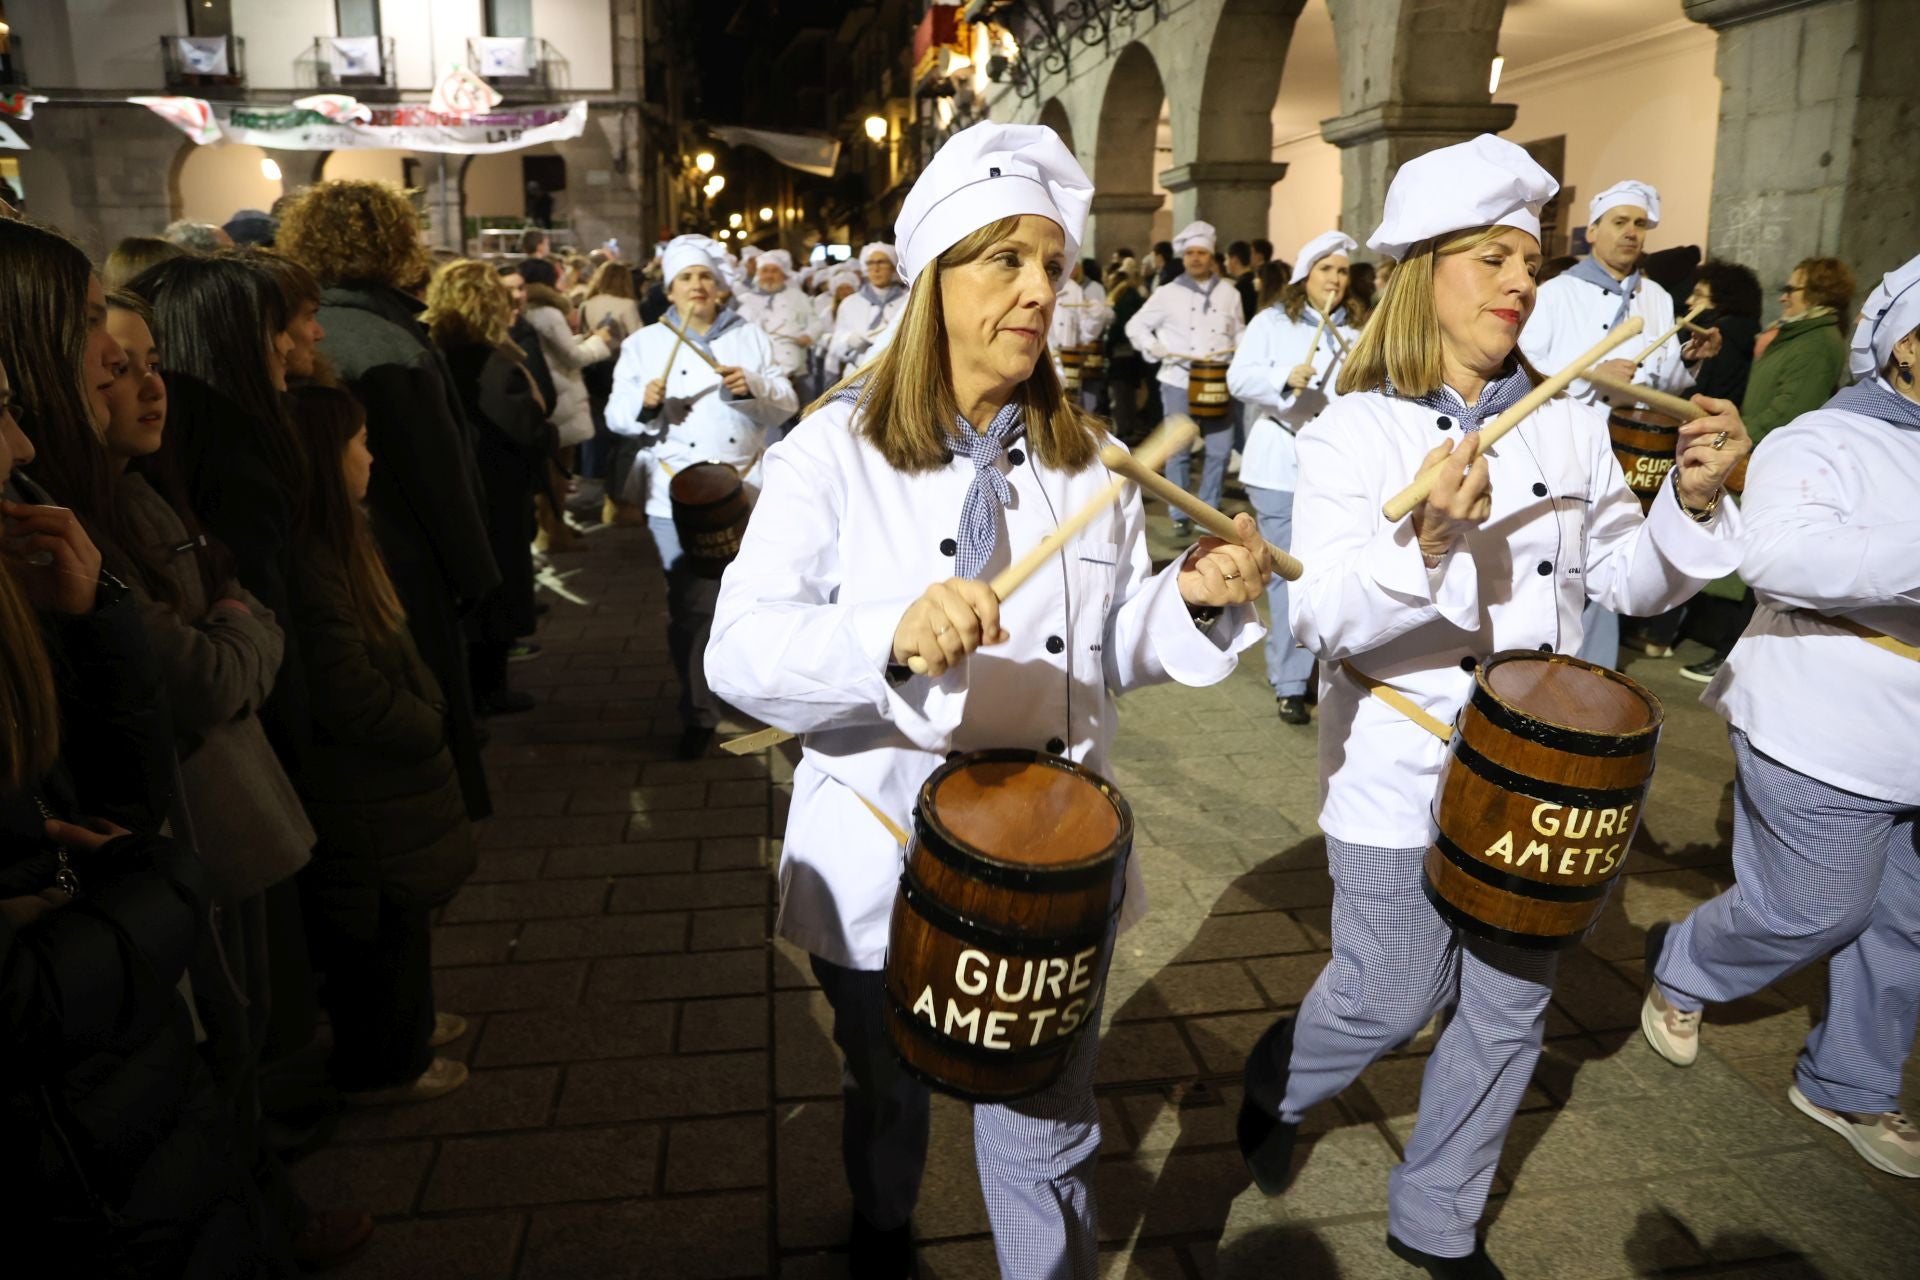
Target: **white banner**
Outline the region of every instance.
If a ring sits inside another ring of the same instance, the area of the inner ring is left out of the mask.
[[[327,41],[329,68],[335,78],[350,77],[378,77],[383,75],[380,36],[353,36],[349,37],[330,37]]]
[[[509,152],[527,147],[579,137],[585,130],[589,104],[580,100],[569,104],[548,104],[507,108],[455,116],[442,115],[423,105],[373,106],[367,123],[340,123],[308,110],[257,108],[220,104],[213,108],[219,132],[226,140],[253,144],[267,149],[320,151],[362,149],[393,149],[462,154]]]
[[[840,147],[839,140],[832,138],[732,126],[711,128],[710,133],[733,145],[752,146],[765,152],[782,165],[821,177],[834,177]]]
[[[221,76],[230,75],[227,36],[174,36],[174,42],[177,56],[183,69],[191,74]]]
[[[478,66],[475,70],[483,77],[525,77],[531,74],[532,61],[531,40],[523,37],[477,37],[472,40],[478,54]]]

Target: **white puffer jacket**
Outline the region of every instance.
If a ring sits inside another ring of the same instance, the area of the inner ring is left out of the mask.
[[[594,433],[589,395],[581,372],[584,367],[610,358],[613,352],[606,340],[596,332],[583,337],[573,333],[564,314],[552,306],[529,305],[526,318],[539,334],[543,351],[556,388],[557,401],[548,416],[556,429],[560,448],[576,445],[591,439]]]

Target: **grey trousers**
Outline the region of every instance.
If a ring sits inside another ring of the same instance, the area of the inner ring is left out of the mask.
[[[1167,460],[1165,476],[1181,488],[1194,492],[1206,503],[1217,508],[1221,505],[1228,465],[1233,448],[1240,408],[1238,402],[1233,402],[1223,417],[1196,421],[1202,432],[1201,438],[1205,449],[1200,487],[1195,492],[1190,485],[1191,448],[1175,453]],[[1189,413],[1188,392],[1162,383],[1160,387],[1165,415]],[[1174,512],[1176,520],[1186,521],[1184,513]]]
[[[1010,1280],[1093,1280],[1098,1271],[1093,1176],[1101,1136],[1093,1090],[1099,1012],[1094,1010],[1059,1079],[1043,1092],[1013,1104],[973,1107],[975,1155],[1001,1273]],[[814,956],[810,963],[834,1012],[834,1038],[844,1057],[842,1154],[856,1209],[871,1225],[886,1231],[907,1223],[917,1200],[928,1147],[930,1090],[902,1067],[889,1044],[884,1022],[885,976],[879,971],[847,969]]]

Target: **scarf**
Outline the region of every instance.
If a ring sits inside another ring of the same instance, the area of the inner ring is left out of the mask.
[[[704,334],[698,332],[671,306],[662,320],[683,334],[685,343],[690,346],[695,346],[720,363],[727,363],[717,356],[712,347],[712,342],[728,330],[749,323],[730,304],[722,306]]]
[[[1453,389],[1443,384],[1425,396],[1409,397],[1399,395],[1389,381],[1385,389],[1388,394],[1455,418],[1464,433],[1478,432],[1483,424],[1523,398],[1534,386],[1519,362],[1514,362],[1510,372],[1487,383],[1474,406],[1467,406]]]
[[[1920,429],[1920,405],[1900,395],[1879,375],[1840,389],[1826,404],[1824,408],[1856,413],[1909,429]]]
[[[1016,398],[1001,408],[984,432],[978,432],[960,416],[945,441],[954,456],[971,458],[975,471],[962,505],[956,541],[956,575],[976,579],[996,550],[998,534],[997,513],[1011,501],[1011,492],[1006,478],[996,466],[1006,443],[1025,428],[1024,404]]]
[[[1610,329],[1618,326],[1628,315],[1632,299],[1641,282],[1641,274],[1637,269],[1624,280],[1616,280],[1590,255],[1583,258],[1562,274],[1588,282],[1620,297],[1620,303],[1615,315],[1609,325]]]
[[[875,308],[876,317],[891,302],[905,292],[905,287],[897,282],[889,286],[884,295],[869,282],[862,282],[857,295],[863,297]]]

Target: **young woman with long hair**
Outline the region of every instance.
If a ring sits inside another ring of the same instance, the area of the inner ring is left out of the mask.
[[[1738,517],[1720,498],[1723,479],[1746,449],[1743,426],[1727,402],[1708,402],[1709,416],[1682,428],[1673,476],[1644,516],[1611,451],[1604,415],[1568,395],[1547,401],[1490,450],[1479,431],[1538,382],[1516,345],[1535,303],[1541,210],[1558,186],[1518,145],[1487,135],[1413,159],[1397,172],[1369,248],[1400,263],[1337,379],[1338,398],[1299,432],[1293,549],[1307,568],[1289,592],[1289,619],[1295,638],[1320,661],[1321,815],[1334,884],[1332,958],[1295,1015],[1271,1026],[1251,1052],[1237,1138],[1261,1189],[1275,1195],[1290,1183],[1293,1140],[1305,1112],[1341,1091],[1377,1058],[1412,1039],[1441,1008],[1452,1008],[1426,1071],[1417,1125],[1389,1182],[1389,1248],[1434,1277],[1492,1280],[1501,1274],[1475,1236],[1502,1143],[1538,1059],[1558,952],[1489,941],[1433,908],[1421,890],[1437,783],[1449,746],[1368,691],[1383,681],[1442,724],[1453,722],[1475,686],[1477,667],[1500,650],[1576,651],[1587,601],[1643,614],[1664,609],[1739,560]],[[1449,462],[1408,522],[1385,519],[1380,507],[1417,474]]]
[[[544,491],[551,444],[546,408],[525,364],[525,353],[507,336],[515,314],[513,300],[497,271],[487,263],[463,260],[442,266],[430,284],[423,321],[449,368],[462,410],[475,431],[474,444],[486,499],[483,511],[502,582],[468,618],[469,654],[473,692],[482,715],[530,711],[536,700],[508,686],[509,650],[519,638],[533,634],[536,625],[532,550],[535,494]]]
[[[311,743],[295,776],[320,839],[313,861],[301,875],[308,936],[333,1030],[332,1077],[352,1103],[393,1103],[431,1099],[459,1087],[468,1078],[464,1064],[432,1052],[465,1031],[464,1019],[435,1013],[431,981],[430,912],[451,897],[475,866],[472,834],[448,741],[446,698],[411,637],[401,599],[385,565],[363,506],[372,469],[364,412],[350,392],[307,385],[290,393],[292,413],[310,461],[290,624],[307,656],[313,689]]]
[[[1252,319],[1228,368],[1228,387],[1235,398],[1257,414],[1246,433],[1240,475],[1267,541],[1284,550],[1291,546],[1293,497],[1297,476],[1294,435],[1338,396],[1334,382],[1345,351],[1359,336],[1347,292],[1349,254],[1358,244],[1341,232],[1331,230],[1301,246],[1290,278],[1270,304]],[[1288,582],[1276,574],[1267,586],[1271,615],[1276,624],[1268,634],[1265,660],[1280,719],[1296,726],[1310,723],[1305,698],[1314,660],[1278,622],[1287,616]],[[1260,271],[1278,271],[1270,261]]]
[[[1265,571],[1264,553],[1207,541],[1158,576],[1151,571],[1138,493],[1116,500],[1018,595],[1000,603],[986,581],[1106,488],[1100,423],[1068,400],[1046,349],[1047,331],[1092,198],[1091,183],[1059,138],[1046,127],[981,123],[949,139],[907,195],[897,226],[900,263],[911,282],[893,341],[852,380],[835,387],[767,457],[765,485],[740,552],[723,579],[706,672],[727,703],[805,738],[782,854],[780,931],[807,952],[835,1014],[834,1035],[847,1063],[843,1150],[854,1204],[852,1273],[895,1278],[912,1272],[912,1217],[926,1150],[930,1094],[885,1045],[883,961],[903,852],[887,826],[909,823],[917,789],[954,752],[1022,745],[1104,771],[1115,725],[1114,691],[1175,679],[1200,686],[1224,679],[1260,631],[1250,607]],[[1086,1280],[1097,1272],[1092,1173],[1101,1135],[1092,1089],[1099,1011],[1093,995],[1060,1079],[1023,1102],[974,1107],[975,1149],[1002,1275]],[[1129,864],[1121,928],[1143,910],[1137,865]]]

